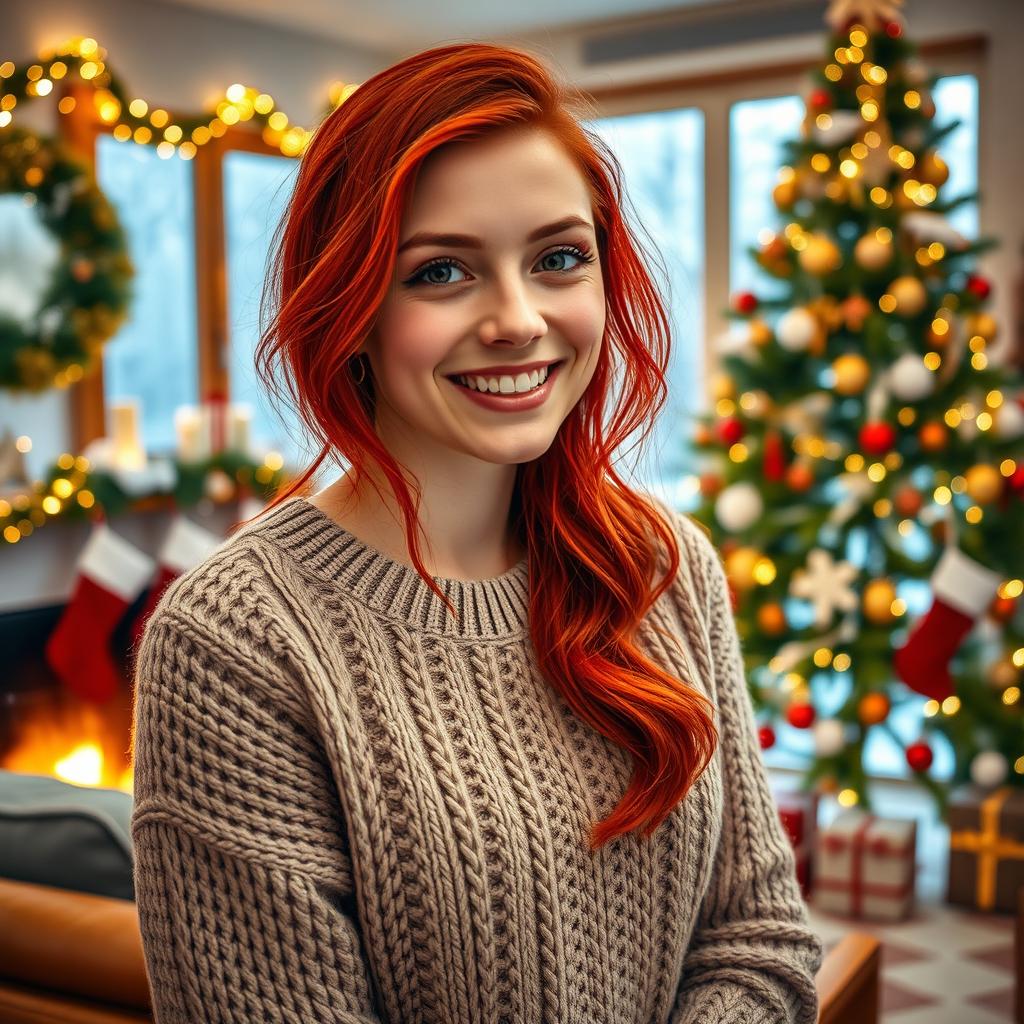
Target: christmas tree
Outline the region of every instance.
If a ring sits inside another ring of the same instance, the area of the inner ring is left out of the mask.
[[[825,64],[812,73],[799,137],[786,143],[774,202],[780,213],[780,228],[750,252],[783,292],[734,295],[713,386],[714,411],[701,418],[694,443],[704,465],[695,516],[707,525],[724,559],[764,748],[775,744],[780,722],[813,732],[813,754],[803,784],[870,808],[863,754],[871,730],[882,730],[903,751],[910,775],[930,790],[944,812],[950,783],[1024,786],[1024,703],[1021,699],[1024,629],[1019,612],[1024,570],[1024,379],[986,355],[998,326],[985,308],[992,286],[976,269],[977,256],[996,244],[992,239],[969,240],[951,227],[948,214],[979,196],[943,194],[949,172],[936,146],[959,122],[938,126],[931,92],[935,84],[906,37],[898,0],[835,0],[827,14],[830,27]],[[931,773],[937,734],[946,736],[954,761],[952,780]],[[891,720],[897,706],[920,706],[912,737],[899,734]]]

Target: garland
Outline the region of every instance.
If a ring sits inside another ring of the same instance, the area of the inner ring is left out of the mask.
[[[86,457],[64,453],[32,487],[8,500],[0,496],[0,538],[9,543],[17,543],[29,537],[39,528],[55,520],[79,521],[108,519],[149,504],[171,502],[180,509],[193,508],[205,500],[221,504],[255,494],[268,502],[284,483],[283,459],[276,453],[270,453],[259,463],[240,453],[224,450],[200,462],[182,462],[178,460],[151,460],[148,477],[122,470],[93,468]]]

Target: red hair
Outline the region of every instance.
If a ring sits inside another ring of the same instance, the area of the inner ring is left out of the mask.
[[[364,82],[318,126],[304,154],[276,246],[264,301],[274,312],[256,350],[257,374],[276,400],[273,364],[280,361],[297,412],[322,446],[313,464],[272,500],[274,506],[301,490],[330,455],[344,455],[357,475],[372,461],[387,478],[403,514],[409,552],[415,570],[455,613],[420,561],[417,536],[419,488],[383,446],[375,431],[372,374],[357,383],[350,362],[372,327],[393,275],[402,212],[423,159],[443,145],[511,127],[541,128],[562,144],[583,174],[591,196],[606,296],[606,328],[597,366],[588,388],[543,456],[519,466],[508,527],[528,552],[531,638],[544,676],[579,717],[633,756],[634,769],[628,790],[610,816],[592,828],[591,850],[639,826],[650,837],[709,763],[718,740],[706,697],[644,656],[632,638],[653,603],[673,584],[681,560],[674,533],[659,511],[620,480],[612,465],[613,452],[640,426],[644,442],[666,397],[670,334],[666,310],[619,209],[623,200],[621,170],[613,154],[579,122],[591,113],[583,93],[558,81],[540,61],[525,52],[479,42],[444,46],[413,55]],[[623,365],[621,395],[605,434],[603,414],[613,379],[613,348]],[[660,536],[669,554],[668,573],[652,590],[657,562],[650,534]]]

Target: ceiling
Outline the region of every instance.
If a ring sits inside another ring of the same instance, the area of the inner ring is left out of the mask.
[[[309,0],[183,0],[164,0],[165,3],[256,21],[387,52],[431,46],[447,40],[510,36],[572,26],[718,4],[726,0],[560,0],[554,5],[551,0],[435,0]]]

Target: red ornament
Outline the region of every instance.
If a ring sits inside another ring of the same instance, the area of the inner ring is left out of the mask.
[[[897,21],[888,21],[885,26],[885,33],[891,38],[899,38],[902,33],[902,27]]]
[[[753,313],[758,308],[758,299],[752,292],[741,292],[734,296],[734,308],[739,312],[748,315]]]
[[[778,430],[769,430],[765,432],[763,455],[763,468],[765,480],[778,481],[784,478],[786,473],[785,448],[781,435]]]
[[[861,448],[867,453],[877,455],[883,455],[893,449],[896,441],[896,431],[889,423],[882,421],[873,421],[863,425],[859,433],[859,440]]]
[[[716,473],[712,472],[702,473],[699,479],[700,491],[703,496],[711,498],[715,496],[724,488],[725,484],[723,477]]]
[[[968,278],[966,285],[966,289],[977,298],[982,301],[986,300],[991,293],[991,284],[987,279],[979,275],[972,274]]]
[[[988,610],[988,614],[994,621],[1002,623],[1007,623],[1014,617],[1017,606],[1017,601],[1013,598],[997,595],[993,600]]]
[[[1009,479],[1009,489],[1015,494],[1019,496],[1024,496],[1024,464],[1016,469]]]
[[[812,91],[809,97],[809,105],[816,110],[825,110],[831,106],[831,95],[827,90],[818,88]]]
[[[776,742],[776,735],[774,731],[771,727],[766,725],[761,727],[758,732],[761,749],[764,750],[771,748]]]
[[[933,753],[930,747],[924,741],[917,741],[906,748],[906,759],[908,764],[913,771],[920,772],[926,771],[931,766],[933,759]]]
[[[721,440],[728,445],[732,445],[736,443],[744,436],[745,430],[743,422],[739,419],[735,417],[729,417],[720,421],[718,425],[718,433]]]
[[[794,703],[789,706],[786,713],[787,721],[796,728],[805,729],[810,727],[815,722],[815,710],[813,705],[809,703]]]

